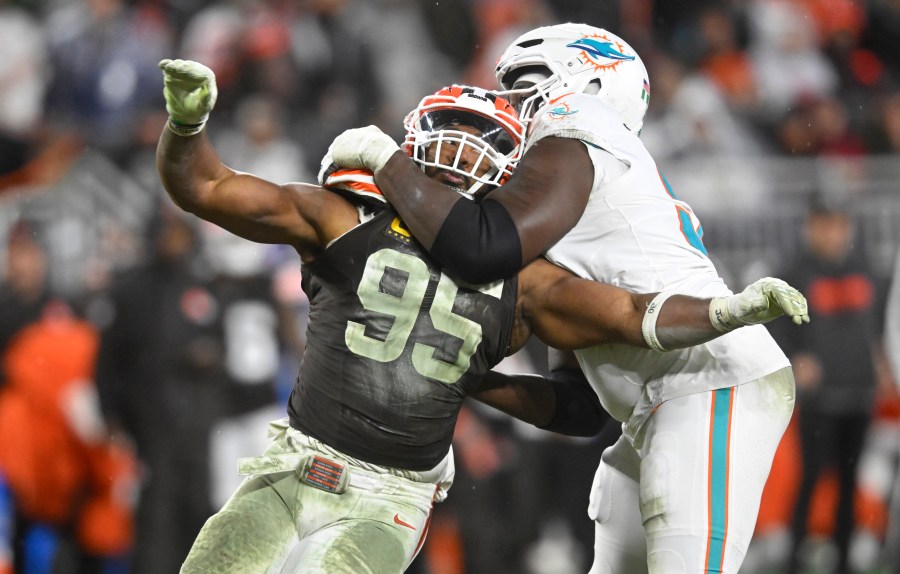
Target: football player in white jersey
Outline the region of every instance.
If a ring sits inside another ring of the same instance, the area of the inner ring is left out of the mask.
[[[376,183],[416,236],[445,267],[471,281],[484,282],[506,275],[542,254],[577,275],[642,292],[660,291],[656,304],[675,291],[706,297],[731,294],[706,253],[700,224],[689,205],[677,198],[638,137],[649,101],[650,81],[640,57],[626,42],[608,31],[581,24],[562,24],[533,30],[517,38],[498,59],[496,77],[528,125],[525,155],[512,179],[477,204],[436,188],[389,138],[372,126],[343,133],[332,145],[332,157],[339,165],[373,169]],[[606,344],[577,351],[579,362],[606,409],[623,424],[623,437],[604,452],[594,480],[588,511],[596,526],[595,557],[591,574],[738,572],[753,533],[761,495],[775,451],[794,409],[794,383],[789,361],[764,328],[757,325],[690,349],[667,351],[661,344],[650,350]],[[711,308],[711,319],[725,330],[734,323],[725,307]],[[654,326],[650,312],[644,330],[652,341]]]

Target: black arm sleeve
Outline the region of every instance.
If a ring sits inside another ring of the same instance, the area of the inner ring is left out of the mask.
[[[516,274],[522,266],[522,251],[520,238],[515,223],[503,205],[491,199],[486,199],[479,203],[467,200],[457,201],[443,222],[430,251],[434,258],[453,275],[471,284],[481,284],[507,278]]]
[[[552,371],[550,379],[556,398],[556,408],[553,419],[546,425],[538,428],[566,435],[588,437],[598,434],[604,426],[611,418],[601,405],[598,396],[588,382],[580,369],[572,368],[561,368]]]

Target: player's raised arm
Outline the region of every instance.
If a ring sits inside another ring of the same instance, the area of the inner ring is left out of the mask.
[[[206,135],[204,127],[215,104],[217,93],[214,73],[207,67],[194,61],[164,60],[160,62],[165,84],[164,93],[169,119],[159,141],[157,151],[157,168],[166,191],[181,208],[247,239],[265,243],[281,243],[292,245],[302,253],[315,245],[320,245],[343,232],[356,217],[355,209],[338,196],[315,186],[300,184],[279,185],[249,174],[238,172],[224,165]]]
[[[704,299],[672,293],[634,294],[614,286],[578,278],[544,260],[537,260],[519,273],[520,313],[534,334],[550,346],[561,349],[577,349],[605,343],[623,343],[665,351],[700,344],[743,326],[764,323],[786,314],[797,324],[809,321],[806,299],[799,292],[780,279],[770,278],[760,279],[738,294],[727,297]]]

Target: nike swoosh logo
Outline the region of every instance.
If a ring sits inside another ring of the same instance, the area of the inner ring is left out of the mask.
[[[399,517],[399,514],[395,514],[393,518],[393,521],[398,525],[406,527],[415,531],[416,529],[414,526],[406,522]]]
[[[551,99],[548,103],[548,105],[552,105],[563,98],[573,94],[576,92],[569,92],[561,95],[555,98]]]

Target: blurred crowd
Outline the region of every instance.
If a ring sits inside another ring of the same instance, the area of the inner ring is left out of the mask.
[[[792,358],[799,389],[796,415],[775,464],[745,572],[900,572],[900,334],[900,279],[894,278],[900,222],[900,0],[433,0],[0,0],[0,448],[0,573],[174,573],[198,530],[238,482],[235,460],[262,451],[266,421],[280,417],[303,353],[306,306],[298,257],[284,247],[253,245],[182,213],[165,199],[154,165],[155,144],[166,119],[158,61],[164,58],[194,59],[214,69],[220,96],[207,130],[228,165],[276,181],[313,181],[329,142],[344,129],[373,123],[400,139],[403,118],[423,96],[453,82],[494,88],[493,65],[505,45],[526,29],[571,20],[612,29],[639,51],[650,72],[651,101],[642,139],[681,197],[690,202],[708,230],[704,241],[735,291],[762,274],[778,274],[802,290],[810,300],[812,323],[800,329],[775,323],[776,337]],[[588,570],[594,530],[586,515],[587,492],[603,446],[616,439],[615,431],[578,442],[526,427],[473,404],[461,414],[456,436],[457,480],[448,501],[438,506],[428,541],[411,570],[424,574],[493,573],[568,574]],[[546,350],[535,344],[503,363],[505,370],[543,372]]]

